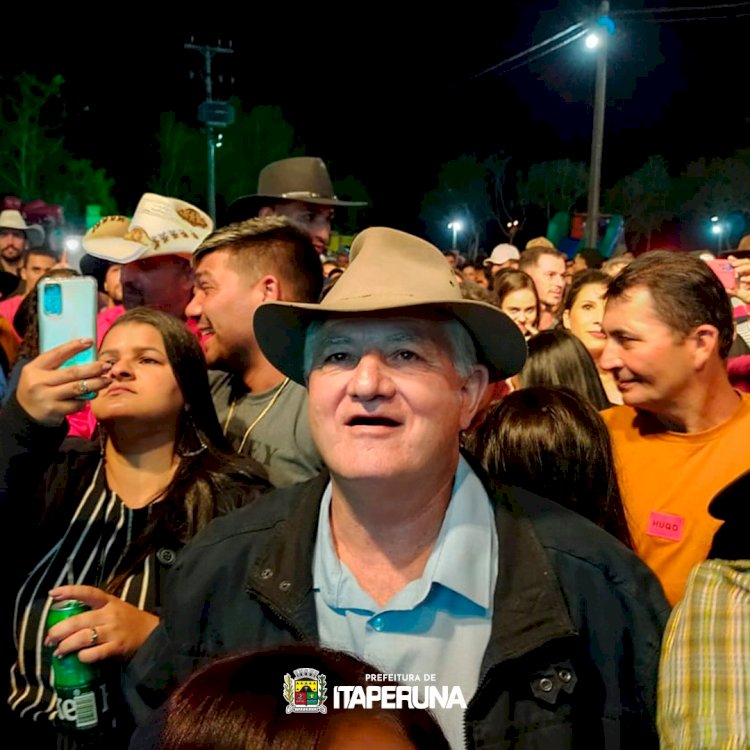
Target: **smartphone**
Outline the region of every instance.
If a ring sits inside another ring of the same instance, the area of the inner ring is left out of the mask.
[[[49,278],[40,280],[38,284],[38,311],[40,352],[44,352],[66,342],[79,338],[89,338],[96,342],[96,322],[98,309],[97,288],[96,280],[89,276],[64,278]],[[63,363],[62,367],[92,363],[96,358],[95,343],[90,348],[77,354]],[[95,394],[87,394],[82,398],[93,398]]]
[[[736,272],[731,262],[725,259],[713,259],[705,261],[711,268],[720,280],[725,288],[729,290],[735,289],[737,285]]]

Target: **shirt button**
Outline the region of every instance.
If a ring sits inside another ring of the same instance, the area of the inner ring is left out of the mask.
[[[567,683],[571,682],[572,676],[571,672],[565,669],[563,669],[558,671],[558,675],[562,682]]]
[[[262,571],[260,575],[261,579],[266,580],[272,577],[273,575],[273,570],[269,568],[267,568]]]
[[[545,677],[540,680],[539,685],[540,689],[544,692],[551,692],[553,688],[553,684],[551,680]]]
[[[285,592],[289,591],[291,587],[291,583],[288,581],[283,581],[279,583],[279,589],[284,592]]]
[[[372,620],[372,628],[375,630],[381,632],[384,628],[384,623],[382,617],[377,617]]]

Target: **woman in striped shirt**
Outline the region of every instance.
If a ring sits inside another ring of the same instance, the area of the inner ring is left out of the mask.
[[[34,747],[59,747],[54,724],[57,708],[51,681],[51,659],[77,650],[81,662],[97,662],[110,675],[109,690],[117,693],[120,665],[138,649],[158,623],[161,585],[180,547],[217,515],[250,500],[266,487],[259,467],[235,456],[224,440],[212,405],[203,355],[196,338],[175,318],[147,308],[136,308],[117,320],[103,340],[97,363],[61,368],[63,362],[93,343],[77,340],[42,354],[24,368],[16,394],[3,413],[0,458],[0,500],[13,533],[26,542],[21,562],[17,554],[5,569],[18,575],[13,611],[15,639],[9,705]],[[66,415],[82,408],[80,396],[96,392],[91,408],[100,423],[100,445],[64,440]],[[52,603],[77,598],[92,609],[72,617],[46,632],[45,622]],[[108,746],[126,745],[130,727],[122,715]]]

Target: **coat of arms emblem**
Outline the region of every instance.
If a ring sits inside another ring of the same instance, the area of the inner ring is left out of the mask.
[[[283,695],[288,704],[286,708],[286,713],[328,713],[325,704],[327,696],[326,676],[315,669],[305,668],[293,670],[293,676],[285,673]]]

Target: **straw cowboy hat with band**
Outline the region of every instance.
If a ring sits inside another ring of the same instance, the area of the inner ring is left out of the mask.
[[[320,304],[272,301],[262,304],[255,312],[253,323],[257,341],[268,360],[279,370],[300,384],[304,384],[303,357],[306,329],[312,321],[325,319],[332,315],[349,315],[402,309],[407,316],[409,310],[427,310],[449,315],[464,325],[474,340],[479,361],[488,368],[491,381],[506,378],[521,371],[527,355],[526,343],[520,330],[510,318],[493,305],[463,299],[452,270],[439,249],[418,237],[390,228],[372,227],[361,232],[352,243],[350,265]]]
[[[178,255],[191,256],[200,243],[213,231],[213,220],[200,209],[184,201],[147,192],[142,196],[131,219],[124,216],[107,216],[87,231],[81,243],[89,255],[115,263],[125,264],[143,258],[167,255]]]
[[[229,223],[246,219],[256,215],[260,207],[271,200],[281,200],[298,201],[317,205],[349,207],[366,206],[366,202],[341,200],[334,194],[333,185],[326,166],[322,159],[315,157],[293,157],[271,163],[262,169],[259,176],[256,194],[240,197],[227,207],[227,219]]]
[[[24,232],[28,241],[30,247],[38,247],[42,245],[44,241],[45,235],[44,229],[39,225],[28,225],[19,210],[7,209],[0,212],[0,232],[4,229],[11,229]]]

